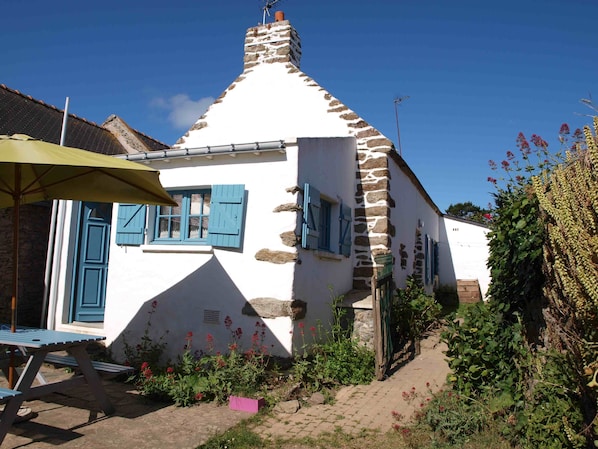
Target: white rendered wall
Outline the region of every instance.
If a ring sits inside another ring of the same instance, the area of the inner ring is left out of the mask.
[[[487,226],[445,216],[442,220],[447,243],[441,249],[441,265],[440,280],[441,284],[452,285],[456,286],[456,279],[477,279],[479,283],[482,297],[486,298],[487,293],[490,282],[490,270],[486,267],[489,254],[488,240],[487,235],[489,231]],[[452,263],[452,270],[442,270],[442,266],[449,267]]]
[[[292,72],[286,64],[276,63],[259,65],[243,73],[242,81],[234,83],[234,88],[227,90],[222,101],[212,104],[201,121],[205,121],[209,126],[190,130],[183,147],[190,148],[233,143],[244,143],[279,139],[286,136],[324,137],[333,136],[345,136],[349,135],[345,120],[339,120],[339,114],[327,112],[330,108],[330,99],[325,98],[326,92],[299,70]]]
[[[439,230],[438,226],[439,216],[435,209],[427,202],[424,196],[413,183],[396,165],[393,161],[389,159],[391,195],[395,202],[395,207],[391,209],[391,220],[395,228],[396,233],[392,240],[392,252],[395,258],[394,278],[398,288],[404,287],[406,278],[414,273],[416,234],[418,227],[421,234],[422,243],[427,233],[433,240],[439,241]],[[401,243],[405,246],[403,250],[407,253],[407,263],[405,269],[401,268]],[[432,284],[426,286],[426,290],[431,294]]]

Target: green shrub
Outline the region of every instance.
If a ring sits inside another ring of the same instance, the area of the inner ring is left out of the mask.
[[[457,391],[468,396],[474,394],[495,394],[502,391],[508,392],[514,397],[519,396],[518,384],[522,378],[516,363],[524,358],[522,341],[521,324],[510,322],[509,305],[491,301],[487,303],[479,303],[467,309],[462,324],[459,319],[449,323],[442,336],[448,347],[446,354],[452,373],[449,378]]]
[[[438,321],[441,315],[442,307],[433,296],[426,294],[421,282],[417,277],[412,275],[407,278],[405,289],[397,289],[396,294],[393,299],[392,310],[392,318],[397,335],[401,338],[416,341],[420,340],[426,331],[430,330]]]
[[[312,344],[308,345],[305,339],[305,331],[303,323],[299,323],[299,327],[303,344],[301,349],[295,352],[292,370],[293,378],[301,383],[309,390],[319,390],[340,385],[366,384],[372,381],[374,377],[374,353],[356,341],[351,337],[351,329],[343,329],[342,322],[347,310],[340,306],[343,296],[335,296],[331,304],[333,319],[329,330],[322,333],[322,326],[310,328]]]

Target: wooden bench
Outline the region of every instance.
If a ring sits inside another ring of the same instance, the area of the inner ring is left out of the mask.
[[[14,398],[14,397],[22,394],[20,391],[6,388],[0,388],[0,403],[4,403],[8,401],[10,399]]]
[[[135,371],[133,367],[111,363],[91,360],[92,365],[96,371],[106,378],[110,378],[125,374],[131,374]],[[70,367],[76,369],[78,365],[75,358],[71,356],[52,353],[46,354],[46,356],[44,361],[49,364],[66,367]]]

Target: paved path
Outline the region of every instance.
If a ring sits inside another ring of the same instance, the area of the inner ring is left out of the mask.
[[[130,385],[107,381],[105,387],[116,408],[116,414],[106,418],[87,392],[86,387],[72,390],[66,395],[52,394],[43,401],[32,401],[24,403],[37,414],[33,419],[15,425],[5,439],[2,448],[55,449],[122,449],[136,447],[147,449],[161,448],[195,449],[213,435],[222,433],[251,415],[244,412],[232,411],[225,406],[207,404],[186,408],[167,406],[146,401],[137,394]],[[255,429],[263,437],[287,437],[291,435],[315,435],[341,427],[345,432],[356,433],[363,428],[389,430],[393,423],[392,410],[409,417],[420,401],[406,402],[401,394],[414,388],[423,394],[427,392],[426,382],[432,391],[438,390],[444,383],[448,370],[444,355],[445,345],[438,342],[438,337],[434,336],[422,342],[422,353],[382,382],[375,381],[369,385],[346,387],[338,392],[334,405],[320,405],[302,408],[294,415],[274,415]],[[66,375],[64,371],[45,368],[46,377]]]
[[[338,428],[348,433],[358,434],[362,429],[379,430],[383,432],[390,430],[395,421],[392,415],[393,411],[409,417],[425,398],[432,392],[438,391],[445,383],[449,369],[443,353],[446,349],[446,345],[439,342],[439,336],[435,335],[423,341],[421,354],[403,366],[384,381],[375,381],[368,385],[349,386],[340,390],[337,394],[333,405],[319,405],[302,408],[295,414],[278,414],[267,419],[263,424],[256,428],[256,432],[263,437],[286,438],[290,435],[306,435],[315,436],[324,432],[331,432]],[[404,400],[403,391],[411,396],[412,391],[417,393],[417,400]]]

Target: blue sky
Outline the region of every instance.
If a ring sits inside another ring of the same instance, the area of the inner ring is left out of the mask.
[[[590,111],[579,99],[598,96],[598,3],[594,0],[527,0],[492,2],[476,0],[386,0],[352,1],[281,0],[272,11],[281,9],[301,36],[303,54],[300,68],[399,146],[394,99],[405,98],[398,108],[402,155],[442,211],[453,203],[470,201],[484,208],[492,200],[488,159],[503,160],[507,150],[514,150],[517,133],[539,134],[556,150],[559,126],[566,121],[573,130],[591,122]],[[0,83],[63,109],[68,96],[72,113],[100,124],[112,113],[121,117],[132,127],[171,145],[242,71],[243,43],[246,29],[262,21],[263,0],[169,0],[124,0],[114,3],[65,0],[5,0],[2,9]]]

